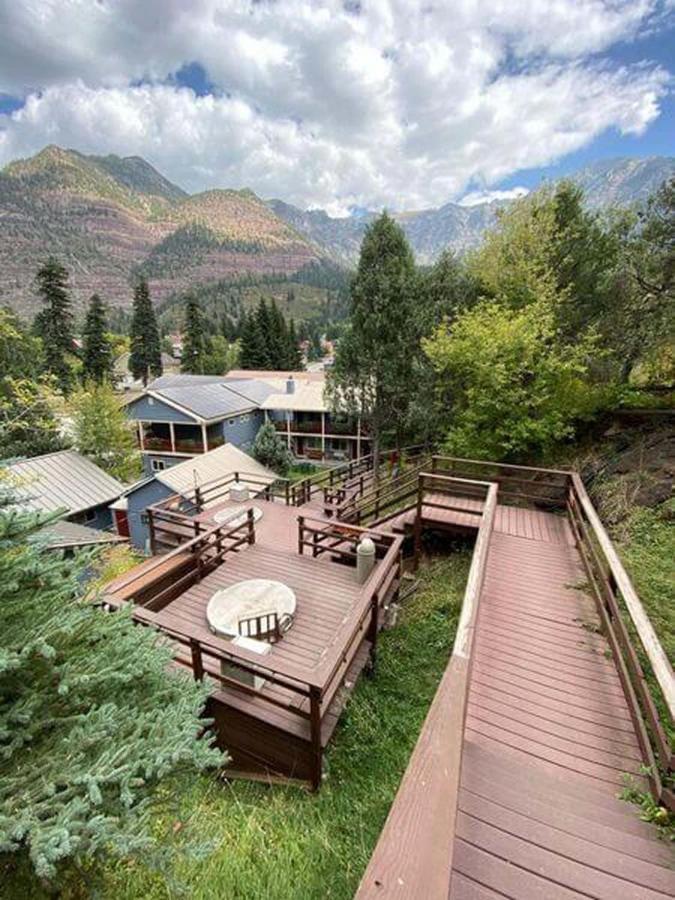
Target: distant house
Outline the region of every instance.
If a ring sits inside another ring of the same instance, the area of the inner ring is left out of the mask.
[[[370,438],[358,416],[337,415],[332,412],[325,396],[325,372],[319,371],[286,373],[281,371],[243,370],[233,370],[228,373],[226,384],[234,386],[242,378],[252,379],[268,388],[270,393],[260,402],[260,408],[264,411],[265,419],[272,422],[279,433],[285,437],[288,446],[297,460],[338,461],[355,459],[370,452]]]
[[[113,522],[110,506],[124,491],[124,485],[75,450],[64,450],[13,463],[7,466],[12,482],[12,487],[23,507],[48,513],[66,509],[66,521],[97,530],[110,530]]]
[[[245,450],[249,450],[265,417],[259,405],[272,389],[250,379],[241,379],[231,385],[224,376],[164,375],[151,382],[141,396],[134,398],[126,407],[127,415],[137,423],[137,440],[144,462],[144,469],[148,476],[163,471],[189,457],[205,453],[227,443]]]
[[[252,370],[232,370],[225,376],[204,376],[180,374],[166,374],[152,381],[141,395],[133,398],[126,406],[127,415],[137,423],[137,438],[146,474],[151,475],[164,470],[191,456],[202,454],[224,444],[231,444],[246,451],[250,450],[260,426],[266,421],[272,422],[298,460],[335,461],[355,459],[370,452],[370,439],[358,417],[336,415],[331,412],[325,398],[325,374],[321,372],[291,372]]]
[[[225,480],[229,476],[237,473],[241,482],[246,484],[246,475],[255,476],[257,489],[263,484],[271,484],[277,479],[277,475],[235,446],[227,444],[205,453],[184,460],[164,469],[159,468],[150,476],[129,487],[114,505],[117,510],[124,511],[132,544],[146,551],[149,537],[146,508],[175,494],[188,495],[196,488],[218,480]]]

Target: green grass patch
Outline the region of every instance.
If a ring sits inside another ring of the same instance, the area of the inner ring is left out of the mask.
[[[296,900],[351,899],[376,842],[422,724],[450,654],[471,556],[462,550],[436,559],[420,569],[420,589],[407,601],[396,627],[380,636],[376,677],[361,679],[342,718],[326,757],[327,781],[316,796],[294,787],[268,786],[240,781],[227,784],[214,778],[194,777],[187,788],[169,788],[156,829],[167,858],[160,871],[137,861],[107,866],[103,872],[91,873],[97,883],[93,893],[102,898],[162,900],[184,895],[192,900]],[[84,893],[81,879],[65,889],[63,897],[91,896],[91,884]],[[205,854],[193,856],[179,851],[185,841],[207,845]],[[33,884],[25,896],[41,897]]]
[[[675,532],[672,521],[675,514],[675,501],[670,501],[655,508],[633,508],[616,532],[620,553],[636,589],[661,643],[670,661],[675,661],[675,581],[673,577],[673,561],[675,557]],[[663,724],[671,742],[675,744],[675,729],[645,657],[641,652],[641,658]]]

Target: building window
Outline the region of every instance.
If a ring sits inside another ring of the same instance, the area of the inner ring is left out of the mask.
[[[148,405],[153,406],[155,401],[153,397],[148,397],[147,399]]]
[[[249,421],[250,416],[247,414],[245,414],[240,416],[240,422],[245,422]]]
[[[95,509],[89,509],[84,512],[84,523],[90,523],[96,520],[97,515]]]
[[[228,420],[228,424],[231,426],[235,425],[237,421],[236,418],[232,418]]]
[[[157,472],[162,471],[166,469],[166,461],[159,459],[151,459],[151,465],[152,471]]]
[[[143,512],[140,516],[140,521],[142,525],[148,525],[149,523],[149,517],[147,513]]]

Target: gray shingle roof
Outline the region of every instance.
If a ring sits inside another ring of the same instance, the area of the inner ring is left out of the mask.
[[[121,494],[124,488],[121,482],[106,473],[92,462],[74,450],[64,450],[10,464],[7,468],[12,476],[12,485],[22,505],[38,511],[50,512],[65,508],[72,514],[100,505],[111,502]]]

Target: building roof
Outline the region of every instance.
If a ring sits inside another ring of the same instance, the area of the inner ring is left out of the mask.
[[[41,538],[45,538],[49,549],[61,549],[106,544],[126,543],[126,539],[112,532],[97,529],[64,520],[60,520],[40,530],[39,534]]]
[[[325,376],[323,372],[294,372],[249,370],[232,370],[227,377],[227,383],[234,388],[245,380],[249,382],[253,381],[268,388],[264,397],[260,391],[258,402],[262,409],[319,412],[329,411],[330,407],[324,398]],[[291,377],[294,382],[294,391],[288,394],[287,383]],[[241,378],[248,375],[248,379]]]
[[[170,403],[179,407],[200,420],[215,420],[247,411],[259,405],[221,383],[204,383],[195,387],[195,385],[163,388],[159,390],[153,390],[149,393],[160,400],[164,399]]]
[[[151,381],[147,386],[148,390],[158,391],[166,388],[183,387],[193,387],[197,385],[216,383],[224,383],[226,376],[219,375],[195,375],[176,372],[178,373],[165,373]]]
[[[259,379],[242,379],[230,380],[229,377],[226,383],[228,388],[257,404],[261,403],[272,393],[276,390],[272,385]]]
[[[7,468],[13,477],[13,485],[22,505],[34,510],[50,512],[66,508],[71,515],[115,500],[124,490],[123,484],[105,472],[91,461],[74,450],[63,450],[10,464]]]
[[[224,478],[236,472],[242,475],[241,482],[246,483],[245,475],[255,475],[257,480],[255,487],[259,490],[261,481],[271,485],[278,477],[275,473],[232,444],[226,444],[207,453],[194,457],[155,474],[156,479],[177,493],[186,494],[194,490],[195,485],[203,485],[214,480]],[[214,502],[223,502],[221,497]]]
[[[117,375],[131,375],[129,368],[129,363],[130,351],[125,351],[116,358],[114,362],[114,369]],[[177,367],[181,362],[166,353],[162,351],[161,356],[162,366],[169,369]]]

